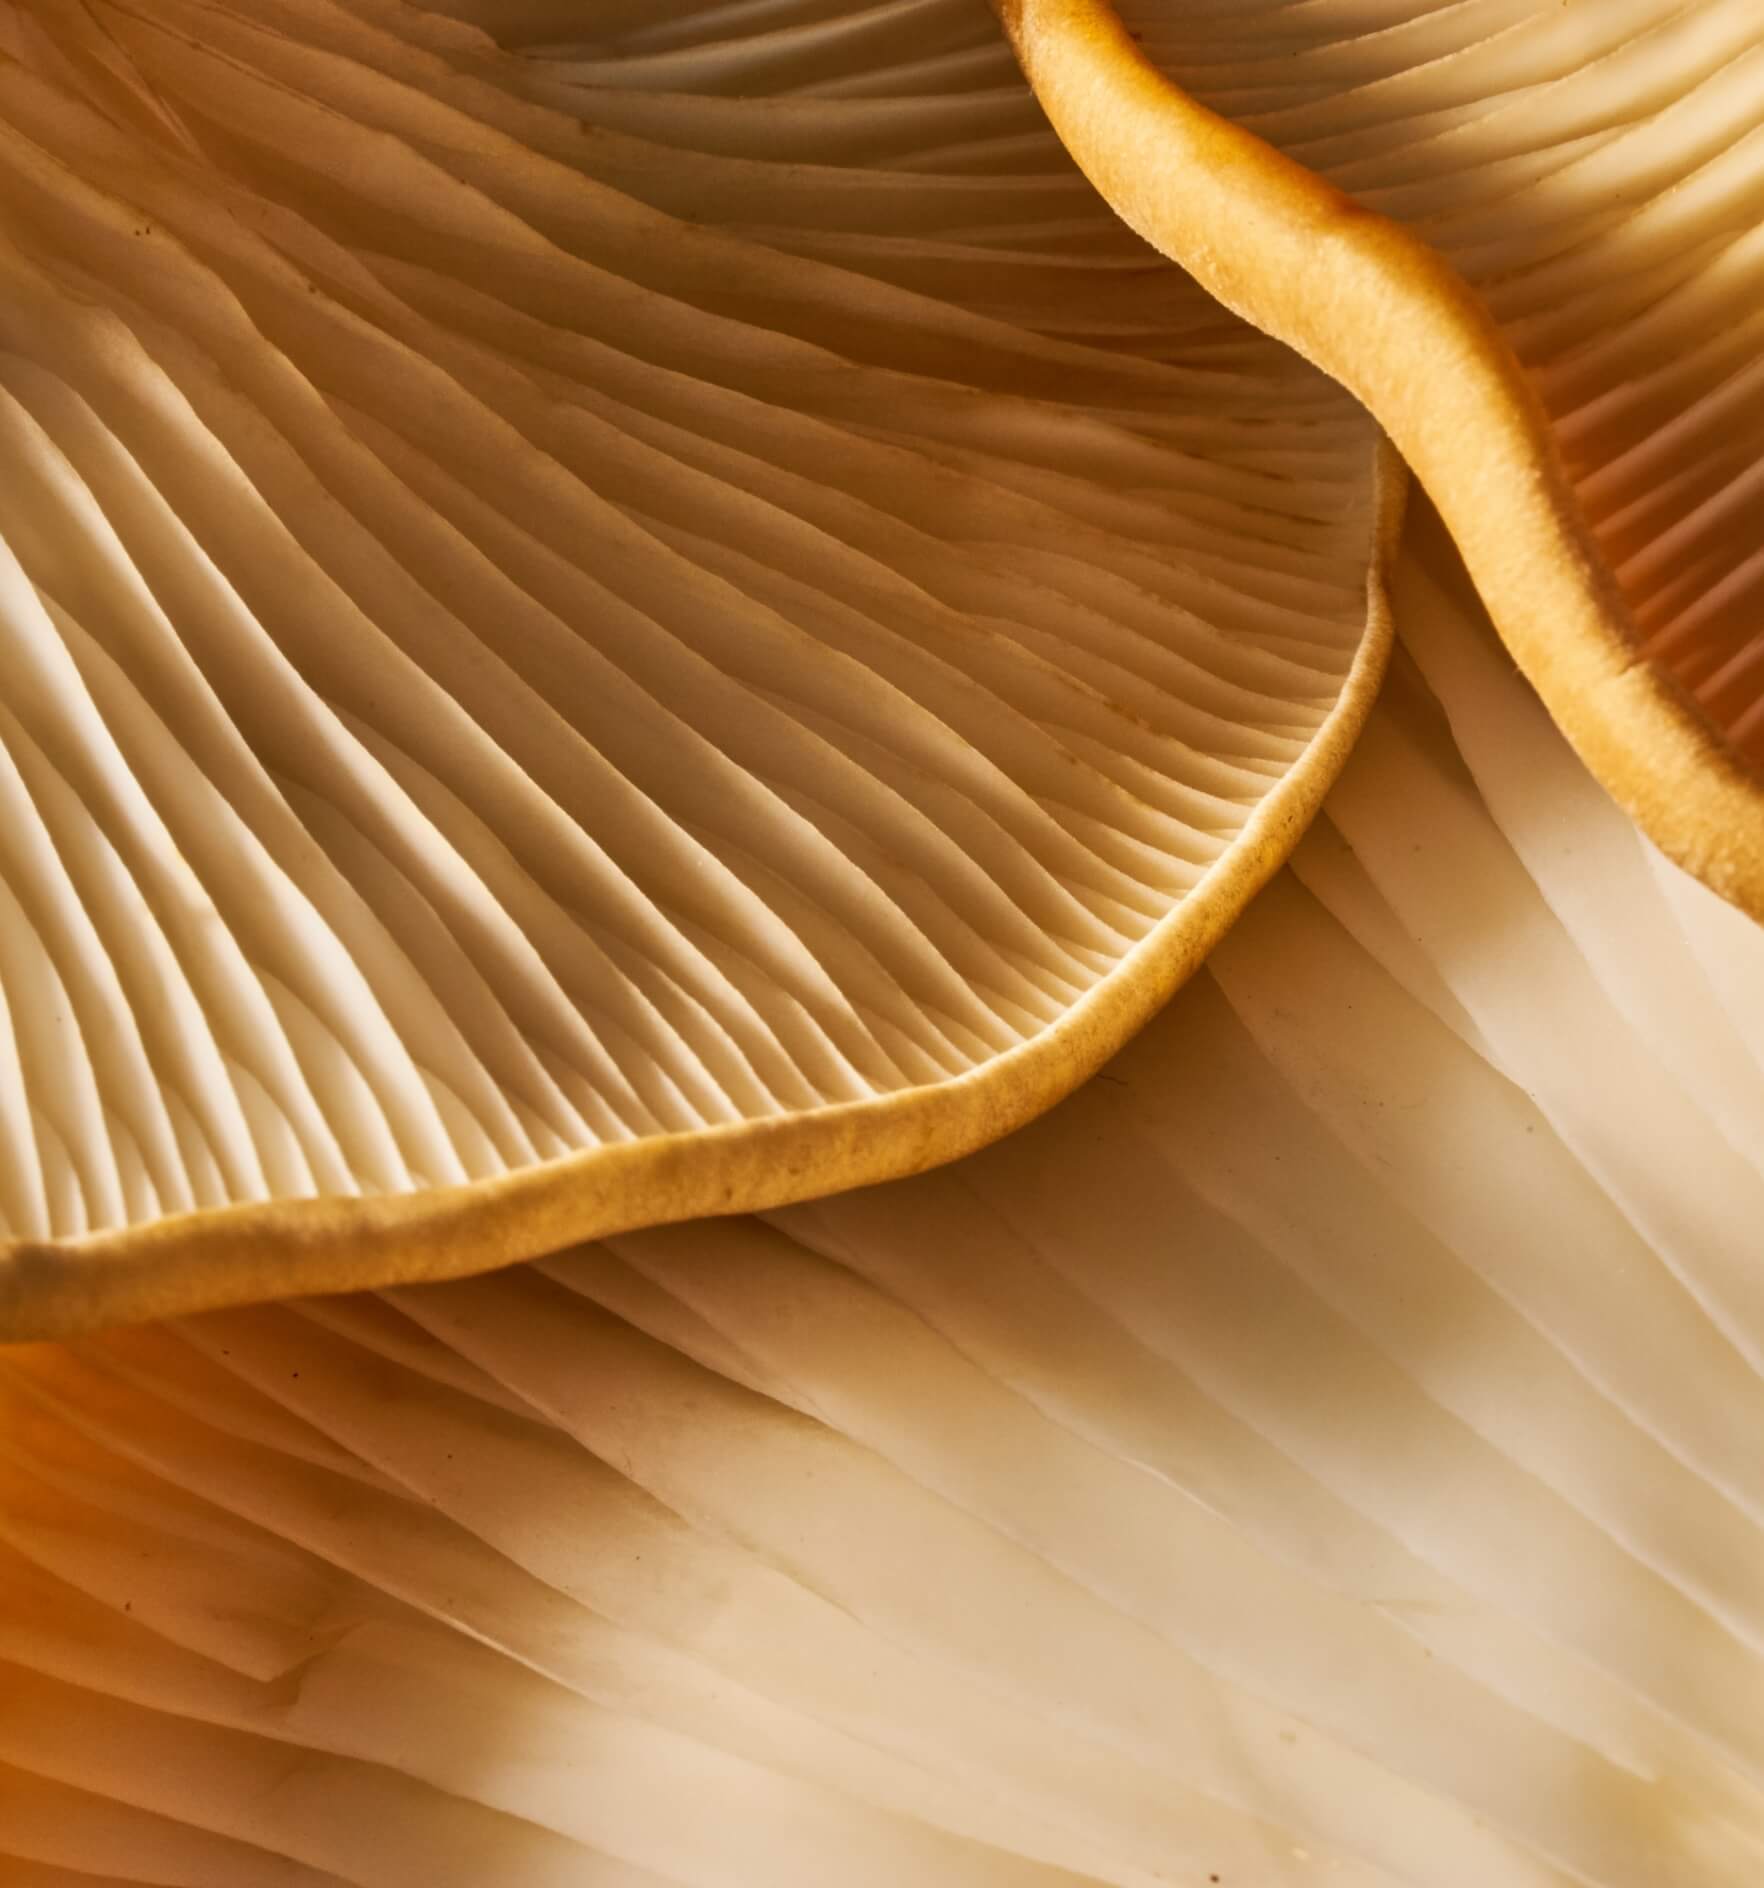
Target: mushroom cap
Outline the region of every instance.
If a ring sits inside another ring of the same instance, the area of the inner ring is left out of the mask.
[[[1764,932],[1659,858],[1589,778],[1420,540],[1393,578],[1407,650],[1320,821],[1206,966],[1106,1072],[1031,1127],[959,1165],[771,1215],[648,1230],[475,1280],[204,1314],[173,1325],[0,1352],[0,1878],[9,1856],[181,1888],[476,1888],[1142,1888],[1161,1879],[1284,1888],[1754,1888],[1764,1847],[1764,1290],[1739,1228],[1764,1221]]]
[[[15,6],[0,26],[0,491],[0,1338],[489,1267],[614,1229],[777,1203],[922,1168],[996,1137],[1070,1090],[1166,999],[1291,848],[1363,720],[1389,641],[1380,579],[1402,477],[1353,401],[1125,233],[1048,133],[988,13],[957,0],[672,49],[498,46],[469,22],[379,0],[169,0],[152,8]]]
[[[1670,855],[1754,917],[1764,918],[1764,559],[1757,495],[1764,472],[1764,171],[1764,16],[1745,0],[1630,0],[1541,7],[1482,0],[1431,8],[1266,0],[1174,5],[1157,0],[1005,0],[1000,8],[1033,83],[1069,147],[1131,224],[1257,325],[1285,339],[1352,389],[1379,418],[1439,508],[1504,639],[1596,776]]]

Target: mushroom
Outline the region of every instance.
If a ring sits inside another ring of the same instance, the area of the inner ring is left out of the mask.
[[[1401,484],[1369,421],[1323,377],[1220,313],[1098,210],[1038,127],[1000,41],[957,0],[22,0],[0,14],[0,1879],[8,1888],[1750,1888],[1764,1863],[1764,933],[1638,836],[1502,657],[1473,584],[1424,506],[1387,586],[1404,645],[1337,790],[1292,849],[1364,716],[1387,636],[1385,556]],[[1186,987],[1097,1077],[1020,1133],[950,1166],[818,1200],[842,1181],[922,1166],[1035,1111]],[[1279,167],[1224,131],[1249,275]],[[1193,129],[1193,108],[1116,52],[1090,76]],[[1689,745],[1693,789],[1716,763],[1665,684],[1634,685]],[[1559,500],[1503,500],[1521,548]],[[1582,620],[1563,661],[1588,663],[1612,619]],[[1278,15],[1298,31],[1343,16],[1317,0]]]
[[[0,1847],[31,1886],[98,1877],[202,1888],[476,1888],[821,1888],[1340,1883],[1355,1888],[1747,1888],[1764,1850],[1764,1301],[1742,1227],[1764,1225],[1764,934],[1637,839],[1506,664],[1441,541],[1418,529],[1392,585],[1406,646],[1357,752],[1309,837],[1174,1003],[1097,1079],[1025,1131],[955,1166],[811,1205],[617,1237],[482,1278],[254,1308],[0,1353]]]
[[[519,44],[390,0],[20,0],[0,27],[6,237],[0,253],[0,663],[0,1337],[43,1335],[266,1297],[470,1272],[636,1225],[772,1204],[926,1167],[1017,1126],[1101,1064],[1180,982],[1293,845],[1364,717],[1389,641],[1381,578],[1402,480],[1372,424],[1337,387],[1237,320],[1121,228],[1049,135],[985,8],[948,0],[754,37],[763,55],[716,110],[623,79],[708,66],[631,8],[599,16],[607,56],[529,42],[574,9],[509,9]],[[920,48],[878,95],[856,80]],[[619,23],[655,53],[616,57]]]
[[[998,0],[1026,68],[1061,135],[1127,220],[1243,314],[1319,363],[1367,402],[1437,504],[1507,644],[1597,777],[1674,858],[1756,918],[1764,918],[1764,554],[1758,530],[1764,390],[1758,154],[1764,135],[1764,15],[1748,0],[1571,0],[1548,6],[1477,0],[1416,8],[1321,0]]]

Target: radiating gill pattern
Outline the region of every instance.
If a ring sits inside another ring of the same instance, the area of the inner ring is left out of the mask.
[[[1259,0],[1125,0],[1119,11],[1149,56],[1192,94],[1436,245],[1482,294],[1539,392],[1592,538],[1614,576],[1636,638],[1753,768],[1764,767],[1764,16],[1753,0],[1568,0],[1456,0],[1425,6],[1318,0],[1292,6]]]
[[[1324,380],[1229,323],[1177,272],[1125,241],[1045,132],[979,4],[879,10],[937,53],[874,101],[848,80],[872,62],[827,22],[792,68],[824,56],[837,132],[820,191],[800,178],[821,108],[715,119],[639,97],[543,51],[539,7],[525,49],[392,0],[98,1],[0,7],[0,491],[0,1234],[34,1242],[235,1202],[393,1193],[496,1176],[583,1150],[814,1111],[947,1082],[1049,1032],[1241,852],[1251,817],[1309,765],[1368,625],[1372,429]],[[960,137],[949,97],[973,82],[984,107]]]
[[[648,201],[1046,333],[1196,365],[1250,358],[1254,332],[1222,313],[1209,334],[1186,276],[1150,265],[1149,252],[1072,166],[1018,73],[1006,39],[966,7],[912,1],[870,8],[753,9],[722,4],[653,17],[593,5],[572,10],[577,42],[528,44],[493,6],[473,10],[478,23],[527,57],[512,79],[529,95],[656,144],[698,153],[689,188],[650,159],[615,163],[615,151],[579,153],[575,161]],[[780,227],[783,204],[802,220]]]
[[[942,1172],[776,1215],[628,1236],[483,1280],[246,1311],[0,1355],[0,1851],[21,1885],[86,1878],[207,1888],[662,1888],[1187,1888],[1751,1888],[1764,1852],[1764,1297],[1729,1231],[1764,1214],[1760,932],[1654,858],[1588,781],[1492,645],[1418,566],[1398,586],[1413,649],[1451,719],[1405,669],[1311,838],[1192,984],[1101,1080],[1016,1138]],[[1646,1113],[1583,1106],[1588,1069],[1602,1094],[1646,1092]],[[1417,815],[1452,843],[1415,848]]]

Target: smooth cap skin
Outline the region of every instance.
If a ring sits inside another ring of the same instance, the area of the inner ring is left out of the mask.
[[[258,1298],[476,1272],[609,1230],[774,1204],[929,1167],[1027,1121],[1100,1065],[1180,983],[1291,848],[1361,726],[1389,646],[1381,579],[1404,480],[1375,427],[1336,386],[1239,321],[1125,231],[1049,134],[988,12],[964,0],[918,11],[894,33],[727,33],[652,66],[612,44],[517,57],[456,20],[370,2],[170,0],[149,10],[19,10],[0,64],[0,490],[6,491],[0,597],[0,1337],[48,1335]],[[866,73],[900,71],[885,99],[846,93]],[[811,66],[828,96],[795,98]]]
[[[1436,502],[1503,638],[1595,775],[1668,854],[1750,915],[1764,919],[1764,787],[1759,778],[1759,664],[1746,610],[1759,545],[1738,505],[1750,473],[1655,520],[1647,543],[1626,538],[1605,489],[1653,450],[1650,367],[1706,353],[1722,302],[1685,302],[1673,335],[1651,334],[1639,360],[1586,342],[1612,310],[1631,227],[1613,216],[1605,178],[1577,186],[1571,150],[1543,183],[1491,177],[1483,203],[1474,162],[1452,158],[1475,135],[1477,160],[1493,165],[1504,123],[1526,124],[1518,106],[1460,131],[1424,114],[1474,98],[1483,69],[1521,85],[1497,60],[1515,36],[1476,38],[1472,5],[1421,18],[1397,7],[1381,34],[1337,9],[1225,8],[1113,7],[1091,0],[1004,0],[999,9],[1027,74],[1069,149],[1127,221],[1232,307],[1336,376],[1375,413]],[[1644,82],[1645,60],[1575,66],[1572,39],[1560,35],[1530,81],[1590,99],[1610,121]],[[1710,362],[1710,438],[1748,447],[1757,417],[1742,386],[1723,415],[1725,361]],[[1692,589],[1665,597],[1641,584],[1651,545],[1671,551],[1670,532],[1684,535]],[[1581,291],[1579,326],[1550,326],[1513,288],[1531,259],[1541,292]],[[1558,218],[1578,210],[1589,230],[1582,249],[1553,224],[1534,259],[1519,240],[1541,199]],[[1449,16],[1462,24],[1454,59],[1409,47]],[[1417,117],[1414,139],[1398,137],[1373,103],[1406,82],[1400,109]],[[1667,497],[1687,476],[1677,456],[1662,456],[1654,474]],[[1598,426],[1614,407],[1622,422],[1601,447]],[[1351,195],[1328,179],[1332,159],[1352,183]],[[1268,140],[1283,134],[1312,167]]]

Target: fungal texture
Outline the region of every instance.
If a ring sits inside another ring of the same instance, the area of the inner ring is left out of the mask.
[[[1065,140],[1126,216],[1258,325],[1289,340],[1363,398],[1435,499],[1503,636],[1595,774],[1674,857],[1756,918],[1764,918],[1764,69],[1764,18],[1749,0],[1459,0],[1419,6],[1340,0],[1014,0],[1000,8]]]
[[[1034,1114],[1100,1062],[1177,984],[1295,840],[1366,710],[1387,643],[1379,569],[1398,489],[1370,422],[1337,387],[1231,316],[1119,226],[1049,133],[984,7],[938,0],[692,50],[692,17],[587,10],[601,42],[542,43],[543,8],[504,46],[467,20],[387,0],[59,0],[0,11],[0,1145],[0,1334],[21,1335],[275,1294],[475,1269],[615,1228],[799,1197],[947,1159]]]

